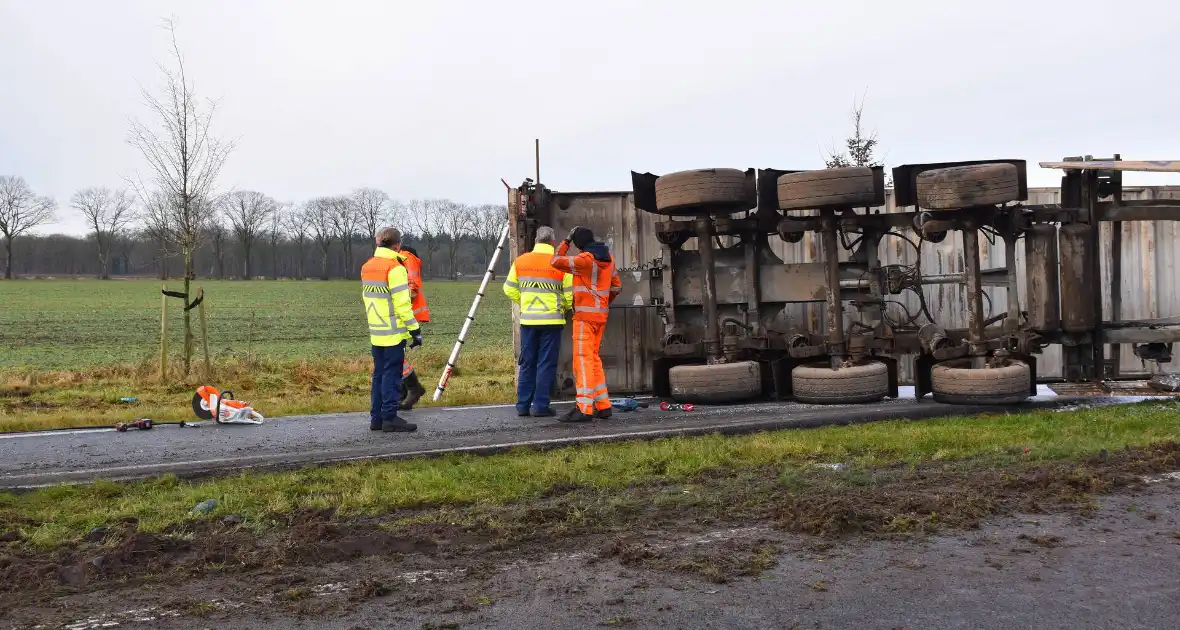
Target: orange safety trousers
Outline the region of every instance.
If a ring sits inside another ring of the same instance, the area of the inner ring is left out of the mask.
[[[606,324],[605,322],[594,322],[575,319],[572,323],[573,327],[572,339],[573,343],[573,369],[575,380],[577,408],[584,414],[591,415],[597,410],[604,410],[610,408],[609,394],[607,388],[605,374],[599,354],[599,350]]]

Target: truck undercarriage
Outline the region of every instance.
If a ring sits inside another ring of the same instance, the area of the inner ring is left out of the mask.
[[[906,165],[892,169],[894,207],[911,210],[885,213],[885,172],[878,166],[803,171],[706,169],[658,175],[632,172],[634,209],[653,215],[658,254],[649,262],[621,268],[624,292],[612,307],[612,314],[640,309],[658,314],[658,325],[638,336],[652,394],[687,402],[727,402],[769,397],[812,403],[862,403],[898,396],[900,356],[911,355],[914,395],[957,404],[1012,404],[1037,393],[1037,358],[1050,345],[1062,347],[1062,381],[1100,385],[1119,378],[1119,345],[1130,344],[1137,358],[1162,364],[1172,361],[1172,344],[1180,337],[1180,317],[1139,320],[1120,319],[1122,221],[1180,221],[1180,200],[1123,200],[1122,172],[1140,170],[1180,172],[1180,162],[1128,162],[1116,158],[1105,160],[1077,157],[1041,166],[1063,169],[1060,204],[1030,204],[1024,160],[997,160]],[[572,226],[579,217],[561,213],[570,199],[528,180],[511,199],[516,250],[529,248],[537,225]],[[949,284],[964,286],[964,326],[940,325],[925,301],[923,287]],[[961,233],[961,273],[922,273],[922,247],[939,243],[955,232]],[[818,234],[818,261],[785,263],[772,249],[771,238],[795,244]],[[883,242],[892,239],[914,251],[914,264],[883,263],[878,255]],[[1004,248],[1004,266],[984,269],[980,254],[980,240]],[[818,326],[787,315],[788,306],[821,305]],[[1104,222],[1115,225],[1105,270],[1099,246]],[[988,288],[1006,289],[1005,312],[993,313]],[[1023,273],[1016,264],[1018,246],[1024,259]],[[1103,319],[1104,294],[1112,316]]]

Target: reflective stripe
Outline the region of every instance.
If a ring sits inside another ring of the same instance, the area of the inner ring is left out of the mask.
[[[422,307],[420,308],[412,310],[415,315],[419,315],[427,311],[428,311],[427,307]]]
[[[388,289],[388,285],[387,281],[362,280],[362,286],[371,287],[380,287]]]
[[[605,391],[592,398],[596,402],[601,400],[605,400],[609,399],[609,394]]]
[[[598,313],[609,313],[609,307],[597,307],[579,306],[575,306],[575,312]]]
[[[378,291],[363,291],[362,296],[364,297],[385,300],[389,300],[390,294]]]
[[[519,286],[518,282],[509,280],[504,281],[504,286],[512,288],[519,288]]]
[[[546,313],[521,313],[520,320],[525,321],[552,321],[564,323],[564,318],[559,314],[555,312],[548,312]]]
[[[376,336],[391,336],[403,334],[408,331],[404,328],[397,328],[393,329],[377,328],[370,326],[369,330],[371,335]]]
[[[397,293],[408,290],[409,288],[408,284],[404,284],[396,286],[389,288],[390,293]]]

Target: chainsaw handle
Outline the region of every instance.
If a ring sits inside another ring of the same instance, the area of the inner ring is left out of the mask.
[[[217,399],[216,407],[213,416],[216,423],[220,424],[222,423],[220,413],[221,404],[223,400],[231,400],[235,399],[232,390],[226,390],[221,392]]]

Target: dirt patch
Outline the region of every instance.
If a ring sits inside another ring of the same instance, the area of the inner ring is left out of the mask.
[[[665,528],[692,531],[729,526],[756,526],[835,539],[849,535],[912,536],[945,529],[973,528],[992,515],[1070,510],[1083,514],[1093,506],[1095,494],[1136,487],[1144,474],[1180,470],[1180,446],[1170,442],[1147,449],[1103,453],[1086,461],[990,469],[987,462],[957,462],[919,467],[837,471],[776,467],[738,471],[713,471],[682,485],[665,483],[618,489],[562,488],[530,503],[409,510],[376,518],[345,517],[330,510],[305,510],[285,518],[285,525],[260,535],[215,519],[191,521],[164,532],[141,532],[134,521],[110,525],[104,533],[53,551],[34,550],[21,540],[0,544],[0,607],[42,596],[94,590],[150,580],[162,584],[213,575],[240,575],[272,585],[279,601],[301,606],[302,573],[332,563],[346,564],[367,557],[379,558],[391,571],[412,568],[411,559],[427,558],[432,566],[463,566],[468,578],[481,575],[479,567],[493,558],[592,548],[626,566],[653,567],[697,575],[717,584],[772,568],[779,551],[772,540],[747,537],[700,547],[664,548],[647,545],[630,533]],[[351,587],[350,598],[361,600],[388,594],[391,583],[375,577],[369,584]],[[1061,541],[1048,537],[1028,542],[1047,548]],[[0,522],[0,531],[10,531],[13,523]]]
[[[615,560],[624,566],[695,574],[715,584],[724,584],[738,577],[756,576],[775,566],[780,549],[776,542],[763,538],[726,540],[718,544],[703,546],[658,548],[644,542],[633,542],[623,538],[619,538],[606,545],[600,552],[598,558]]]

